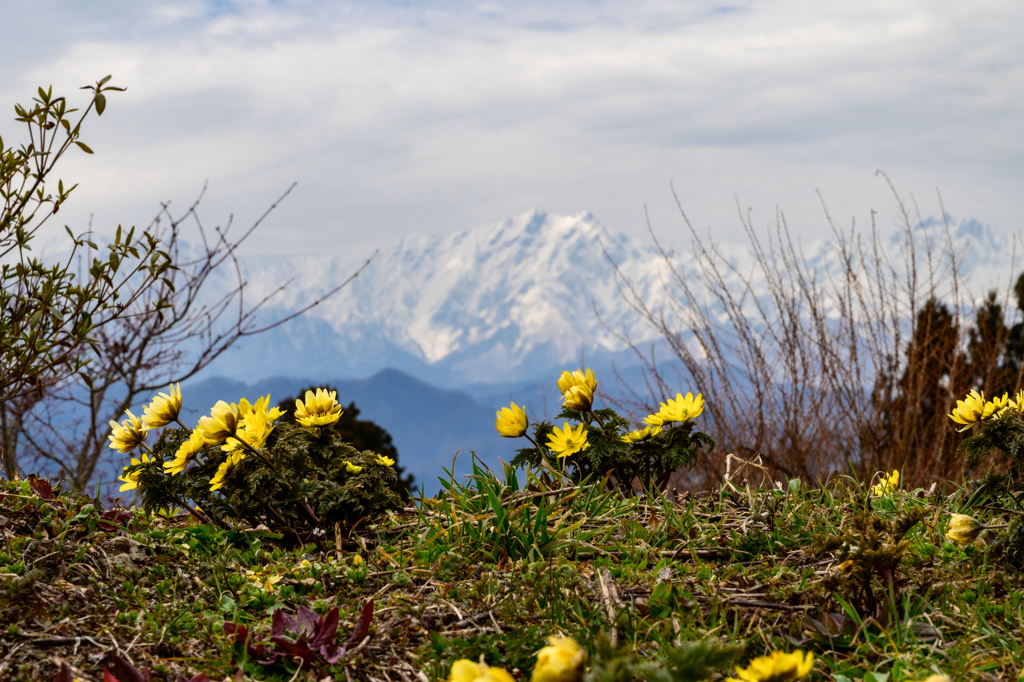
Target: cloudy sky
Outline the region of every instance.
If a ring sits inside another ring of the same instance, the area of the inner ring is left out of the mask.
[[[740,236],[735,197],[765,226],[782,207],[798,235],[825,230],[817,190],[839,223],[865,225],[876,208],[884,228],[895,223],[892,198],[875,170],[884,169],[904,195],[914,194],[924,214],[937,213],[936,187],[953,216],[975,218],[1002,232],[1021,229],[1024,194],[1024,4],[1016,0],[904,0],[564,1],[424,2],[268,0],[5,0],[1,11],[0,132],[7,146],[22,140],[11,105],[29,100],[39,84],[81,99],[78,87],[108,74],[128,91],[111,96],[106,114],[88,123],[84,137],[97,154],[75,154],[63,176],[83,184],[61,215],[77,229],[93,214],[96,228],[144,222],[162,200],[184,207],[209,180],[204,216],[213,224],[233,212],[241,222],[251,220],[295,180],[298,186],[250,246],[254,252],[324,252],[357,249],[409,234],[451,232],[503,220],[534,207],[561,214],[589,210],[612,229],[642,236],[645,206],[660,232],[678,227],[670,181],[696,224],[729,239]]]

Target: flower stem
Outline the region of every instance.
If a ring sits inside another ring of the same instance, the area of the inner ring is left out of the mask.
[[[199,511],[188,504],[183,498],[179,498],[179,503],[195,518],[199,521],[204,524],[210,523],[212,521]]]

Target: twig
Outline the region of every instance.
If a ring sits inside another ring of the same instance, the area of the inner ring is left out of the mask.
[[[26,633],[20,633],[26,637],[33,637],[32,643],[37,646],[57,646],[72,645],[78,646],[83,642],[87,642],[101,648],[107,648],[108,645],[99,642],[89,636],[75,637],[63,637],[43,636]]]
[[[607,612],[610,629],[610,641],[613,648],[617,646],[617,639],[618,633],[615,624],[616,606],[621,603],[614,581],[609,570],[602,566],[597,573],[601,589],[601,601]]]

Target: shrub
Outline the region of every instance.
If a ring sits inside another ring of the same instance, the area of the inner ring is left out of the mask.
[[[169,396],[158,397],[146,410],[150,421],[126,419],[120,426],[112,423],[111,447],[148,450],[124,469],[122,490],[137,489],[144,507],[151,511],[169,507],[182,506],[202,521],[242,522],[255,526],[263,524],[274,531],[292,533],[304,541],[330,528],[352,527],[366,516],[372,518],[399,505],[393,460],[369,450],[359,451],[329,428],[341,415],[335,394],[320,390],[313,400],[305,400],[310,416],[296,424],[276,423],[282,411],[269,408],[269,395],[252,404],[244,399],[231,404],[221,401],[191,430],[180,422],[180,393]],[[148,431],[163,427],[159,438],[150,449],[144,441]]]
[[[598,383],[592,371],[588,369],[562,373],[557,385],[563,394],[564,407],[557,419],[577,421],[576,427],[565,421],[561,427],[545,422],[534,424],[532,437],[527,435],[528,419],[524,411],[514,403],[496,413],[496,428],[503,437],[527,437],[533,446],[520,449],[512,462],[512,466],[527,465],[562,471],[577,483],[588,477],[605,477],[624,490],[632,492],[637,484],[644,490],[665,487],[671,474],[679,469],[692,467],[701,448],[713,449],[715,442],[711,437],[696,429],[694,419],[702,413],[704,405],[702,395],[677,396],[661,404],[661,409],[644,419],[645,427],[631,431],[628,421],[611,409],[593,409]]]

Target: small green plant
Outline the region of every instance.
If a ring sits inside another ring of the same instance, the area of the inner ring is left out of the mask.
[[[533,446],[517,451],[512,465],[528,465],[562,473],[577,483],[589,477],[605,477],[623,491],[632,492],[638,484],[642,490],[665,487],[671,474],[681,468],[692,468],[700,448],[714,448],[715,442],[709,435],[697,430],[693,421],[704,409],[702,395],[680,394],[662,404],[660,410],[644,419],[645,428],[631,430],[629,422],[612,409],[594,409],[593,405],[598,383],[591,369],[563,372],[557,384],[563,396],[563,409],[557,418],[578,422],[574,427],[566,420],[561,428],[545,421],[534,425],[532,437],[527,433],[529,422],[524,410],[514,403],[496,413],[496,428],[503,437],[526,437]]]
[[[307,392],[305,401],[297,401],[296,424],[276,424],[281,410],[269,407],[269,395],[252,404],[243,398],[237,403],[220,402],[191,431],[180,421],[181,391],[172,386],[170,392],[156,397],[140,419],[130,413],[122,425],[112,424],[111,447],[127,453],[137,448],[147,451],[124,468],[121,490],[137,489],[146,511],[182,507],[202,522],[213,521],[228,528],[230,522],[242,522],[301,537],[324,537],[326,529],[352,528],[360,519],[376,517],[399,504],[393,460],[372,451],[358,451],[329,428],[342,414],[334,392]],[[150,430],[163,429],[152,448],[144,443]]]
[[[887,518],[866,509],[860,509],[852,515],[845,531],[838,535],[829,535],[813,544],[812,550],[818,552],[834,552],[841,563],[836,571],[825,578],[825,585],[846,600],[861,614],[883,620],[890,612],[885,606],[891,606],[896,599],[897,570],[909,544],[905,536],[925,515],[924,509],[919,507],[904,510],[893,518]]]

